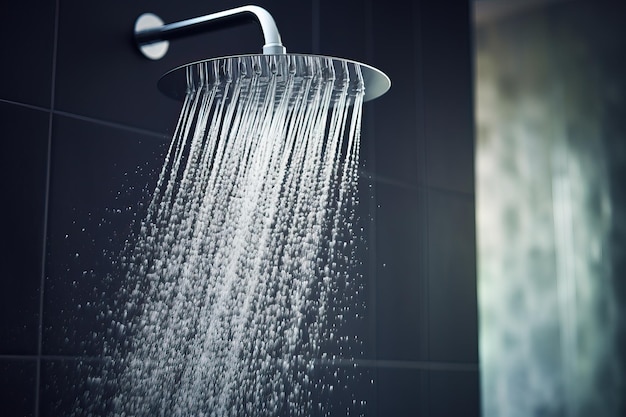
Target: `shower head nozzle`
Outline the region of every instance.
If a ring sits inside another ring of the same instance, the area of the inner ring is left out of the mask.
[[[363,91],[363,100],[368,101],[376,98],[387,92],[392,82],[382,71],[365,64],[341,58],[302,54],[290,54],[272,55],[256,54],[214,58],[183,65],[167,72],[158,82],[158,87],[162,93],[171,98],[182,101],[190,90],[195,90],[231,79],[256,77],[260,82],[268,82],[273,77],[279,84],[285,84],[290,75],[294,83],[302,83],[307,79],[317,79],[317,82],[333,82],[337,91],[344,89],[354,92]]]

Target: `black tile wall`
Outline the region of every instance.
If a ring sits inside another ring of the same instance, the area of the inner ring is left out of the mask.
[[[425,248],[420,236],[422,232],[423,204],[418,189],[379,182],[376,185],[376,257],[376,281],[377,291],[376,310],[377,358],[388,360],[417,360],[426,358],[422,347],[426,336],[424,325],[424,281],[426,277],[424,273]]]
[[[472,196],[433,189],[428,192],[428,217],[429,239],[428,257],[429,325],[429,359],[438,361],[477,363],[478,359],[478,346],[474,338],[478,331],[477,319],[476,256],[475,246],[466,244],[475,237],[474,201]]]
[[[260,53],[264,39],[255,24],[246,24],[171,42],[167,55],[162,60],[152,61],[142,56],[132,43],[132,28],[137,17],[146,12],[156,13],[167,23],[174,22],[234,7],[241,4],[231,1],[218,1],[208,4],[190,0],[174,3],[162,2],[158,4],[149,1],[127,2],[118,0],[111,2],[91,4],[75,0],[66,0],[61,3],[59,27],[59,46],[58,51],[56,108],[64,111],[161,132],[170,132],[174,129],[180,107],[179,103],[162,95],[156,87],[159,78],[169,70],[184,64],[207,58],[248,53]],[[301,2],[266,2],[280,28],[284,43],[292,51],[311,52],[311,21],[308,7],[301,12]]]
[[[154,62],[144,59],[132,45],[132,30],[136,18],[145,11],[153,11],[149,3],[115,1],[110,3],[89,3],[68,0],[61,3],[60,8],[55,108],[64,111],[163,132],[173,130],[179,103],[161,96],[155,84],[163,73],[175,66],[170,58]],[[169,119],[161,115],[172,115]]]
[[[97,320],[115,296],[115,289],[120,286],[121,277],[116,277],[115,262],[132,230],[143,217],[150,193],[153,189],[163,160],[166,142],[164,138],[143,135],[131,131],[96,125],[92,123],[65,117],[56,117],[53,129],[50,212],[44,306],[44,353],[55,355],[101,355],[105,322]]]
[[[426,169],[429,185],[441,188],[469,193],[474,193],[474,159],[466,157],[474,153],[473,130],[473,113],[467,110],[472,109],[473,97],[472,93],[473,73],[468,65],[471,61],[471,26],[468,17],[470,2],[460,2],[453,8],[442,2],[431,2],[423,1],[417,7],[418,13],[429,18],[419,20],[419,57],[422,92],[421,114],[425,144],[427,151]]]
[[[48,148],[49,113],[0,102],[0,124],[3,130],[3,150],[0,154],[0,187],[3,191],[3,235],[0,255],[2,286],[0,293],[0,354],[36,354],[38,345],[39,305],[39,291],[41,276],[44,233],[45,203]]]
[[[437,370],[428,372],[429,384],[429,411],[428,416],[433,417],[461,416],[472,417],[476,417],[480,416],[480,406],[479,375],[478,370],[453,371]]]
[[[110,415],[112,407],[110,391],[106,390],[103,385],[98,383],[99,378],[103,377],[106,366],[98,360],[58,359],[56,360],[43,360],[41,366],[40,401],[38,412],[40,417],[77,416],[101,416]]]
[[[54,40],[55,10],[55,1],[25,0],[26,1],[3,2],[0,8],[0,14],[2,21],[0,28],[0,48],[2,59],[0,70],[0,99],[9,100],[44,107],[49,107],[50,103],[52,79],[52,64]]]
[[[382,177],[408,184],[416,184],[423,179],[422,166],[418,164],[418,154],[423,152],[423,139],[419,133],[417,124],[418,70],[414,56],[416,48],[413,32],[415,23],[413,20],[412,3],[392,1],[375,1],[372,7],[373,55],[371,64],[386,73],[391,79],[391,90],[371,104],[376,108],[373,117],[375,140],[376,175]]]
[[[377,385],[375,375],[376,369],[368,366],[354,366],[349,363],[345,366],[329,365],[321,365],[316,368],[315,375],[324,388],[313,393],[313,403],[322,405],[314,410],[311,415],[316,417],[329,416],[375,415],[377,403],[376,392]]]
[[[41,400],[40,415],[54,417],[62,415],[107,415],[113,411],[113,392],[97,382],[105,376],[108,368],[106,363],[96,360],[43,360],[41,375]],[[315,417],[361,415],[374,415],[377,402],[376,391],[379,384],[374,376],[376,369],[371,367],[355,366],[317,365],[314,377],[324,388],[313,391],[311,399],[313,406],[310,416]],[[288,413],[280,416],[290,417]]]
[[[369,61],[367,46],[369,37],[367,15],[371,6],[367,1],[352,0],[342,1],[318,0],[320,11],[319,54],[329,56],[335,56],[365,63]]]
[[[428,408],[429,400],[427,380],[427,374],[417,369],[405,367],[403,368],[383,368],[377,369],[376,381],[378,402],[378,416],[411,417],[423,417],[428,416]]]
[[[378,416],[384,416],[391,415],[395,417],[444,417],[453,416],[476,417],[480,415],[478,370],[439,370],[416,367],[377,368],[376,386],[378,393]]]
[[[30,417],[35,416],[36,380],[36,375],[37,361],[34,359],[0,359],[0,403],[3,416],[11,416]]]
[[[136,17],[152,11],[168,23],[241,5],[233,0],[164,2],[143,0],[88,3],[72,0],[42,3],[30,1],[2,5],[2,16],[10,16],[0,30],[3,58],[21,64],[0,68],[0,124],[7,138],[2,156],[2,186],[9,204],[3,247],[3,286],[0,295],[0,378],[1,415],[30,416],[89,415],[106,415],[108,392],[98,392],[93,384],[105,369],[101,359],[105,328],[101,314],[123,282],[117,274],[115,260],[137,220],[141,218],[181,105],[163,96],[155,86],[160,76],[171,68],[201,58],[260,51],[263,39],[256,24],[246,24],[172,42],[166,58],[149,62],[134,49],[131,33]],[[347,384],[319,394],[330,415],[360,414],[370,416],[479,415],[478,393],[473,178],[473,144],[469,13],[467,1],[437,5],[427,1],[376,0],[331,2],[327,0],[264,0],[256,3],[272,12],[288,51],[339,56],[375,65],[392,77],[392,88],[385,96],[364,105],[362,164],[357,230],[367,238],[358,251],[363,284],[353,310],[359,310],[360,319],[347,319],[343,332],[358,335],[363,345],[336,352],[342,361],[321,366],[317,370],[330,384],[339,374]],[[49,119],[52,118],[51,157],[48,167]],[[39,286],[44,275],[43,300]]]

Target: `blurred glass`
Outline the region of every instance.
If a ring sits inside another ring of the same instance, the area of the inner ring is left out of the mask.
[[[476,124],[477,128],[476,160],[481,374],[483,415],[487,417],[520,416],[626,416],[625,397],[626,227],[626,8],[623,1],[545,1],[483,0],[475,3]]]

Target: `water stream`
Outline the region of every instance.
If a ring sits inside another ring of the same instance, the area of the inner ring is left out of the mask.
[[[351,304],[362,284],[354,271],[357,234],[354,225],[363,86],[358,67],[337,67],[329,59],[314,57],[265,58],[240,57],[194,67],[189,74],[192,81],[142,229],[125,251],[123,262],[127,269],[126,283],[119,299],[121,313],[114,325],[122,341],[112,352],[118,370],[115,377],[114,414],[132,416],[165,416],[326,415],[328,411],[318,393],[333,391],[333,385],[316,371],[316,363],[332,361],[337,351],[349,359],[356,344],[338,333],[345,315],[351,314]]]

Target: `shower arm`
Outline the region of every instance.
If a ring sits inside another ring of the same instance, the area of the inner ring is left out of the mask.
[[[286,54],[286,49],[282,44],[280,35],[275,22],[270,13],[261,7],[252,5],[247,5],[203,16],[167,24],[163,24],[159,17],[150,13],[146,13],[138,18],[135,27],[135,40],[142,53],[152,59],[159,59],[167,52],[168,40],[178,38],[209,29],[217,24],[240,18],[253,17],[260,23],[264,38],[263,55]],[[164,51],[156,53],[146,53],[146,49],[156,44],[161,44]]]

